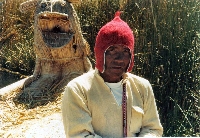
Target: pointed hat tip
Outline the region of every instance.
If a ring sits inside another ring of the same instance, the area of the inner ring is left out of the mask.
[[[115,17],[118,17],[116,16],[120,17],[121,11],[117,11],[115,14]]]

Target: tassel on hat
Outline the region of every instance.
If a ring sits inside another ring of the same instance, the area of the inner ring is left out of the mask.
[[[133,53],[134,47],[134,36],[131,29],[126,22],[121,19],[120,16],[121,11],[117,11],[115,14],[115,18],[103,26],[98,33],[96,39],[96,41],[94,49],[96,61],[96,65],[95,66],[100,72],[104,72],[104,54],[108,48],[110,46],[118,44],[123,45],[129,48],[131,52],[131,60],[128,67],[127,72],[129,72],[132,70],[134,62],[134,51]]]

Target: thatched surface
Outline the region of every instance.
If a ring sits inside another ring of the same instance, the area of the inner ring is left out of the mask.
[[[0,112],[0,137],[11,138],[18,138],[16,137],[24,138],[28,137],[35,138],[33,137],[48,138],[52,138],[56,137],[57,138],[61,137],[60,138],[64,137],[64,131],[62,121],[60,105],[61,107],[61,100],[62,94],[58,94],[57,98],[55,101],[51,102],[44,106],[39,106],[33,109],[26,109],[25,106],[19,104],[15,104],[13,100],[17,93],[13,93],[13,94],[6,97],[6,99],[1,99],[0,102],[1,109]]]

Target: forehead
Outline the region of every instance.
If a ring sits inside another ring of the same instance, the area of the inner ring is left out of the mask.
[[[117,44],[109,46],[107,50],[113,49],[117,49],[121,50],[128,49],[129,51],[129,48],[127,46],[119,44]]]

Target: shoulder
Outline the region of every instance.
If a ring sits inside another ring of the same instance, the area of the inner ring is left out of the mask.
[[[88,84],[86,83],[90,83],[90,82],[94,76],[95,71],[93,70],[90,71],[85,73],[71,80],[67,85],[67,87],[73,87],[78,85],[79,86],[83,86]]]

